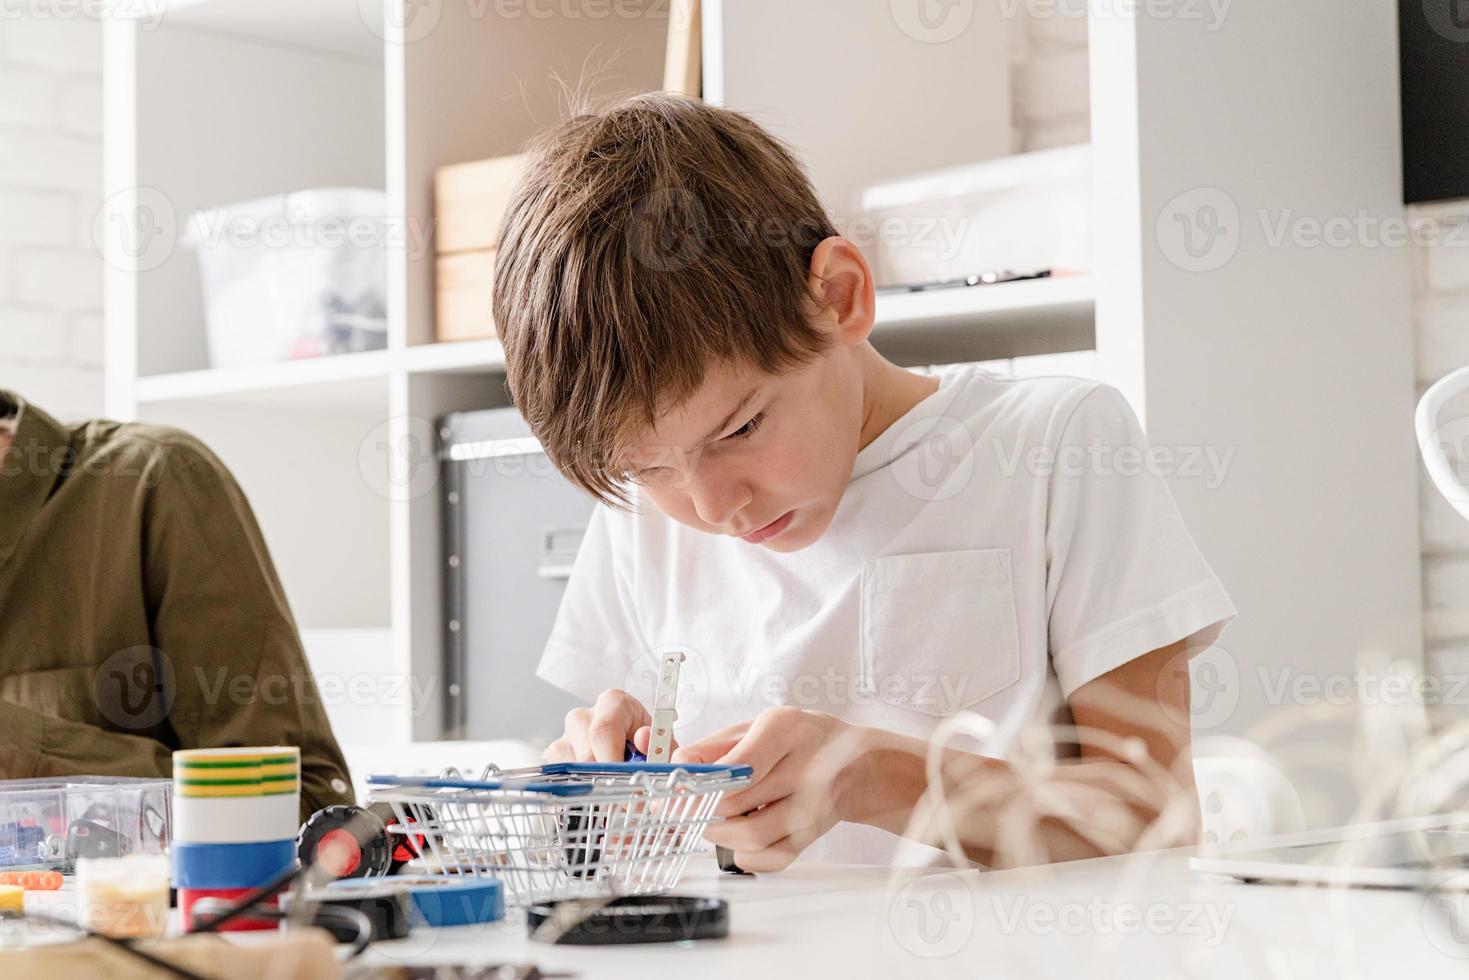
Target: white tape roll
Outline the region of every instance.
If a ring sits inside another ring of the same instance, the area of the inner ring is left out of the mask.
[[[174,796],[172,800],[173,819],[172,840],[187,843],[249,843],[296,838],[299,828],[299,793],[262,796],[205,798]]]

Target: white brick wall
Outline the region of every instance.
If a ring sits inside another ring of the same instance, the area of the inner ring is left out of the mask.
[[[98,21],[73,15],[80,5],[58,5],[52,15],[28,2],[25,16],[0,18],[0,386],[13,388],[57,416],[70,419],[102,413],[101,260],[91,240],[91,220],[102,194],[101,115],[101,35]]]
[[[1416,364],[1418,393],[1448,373],[1469,363],[1469,224],[1469,200],[1409,210],[1413,218],[1432,230],[1428,244],[1416,244],[1413,251]],[[1450,507],[1431,485],[1419,467],[1421,539],[1424,553],[1425,641],[1429,668],[1440,673],[1469,671],[1469,523]],[[1460,410],[1460,405],[1450,405],[1448,411]]]

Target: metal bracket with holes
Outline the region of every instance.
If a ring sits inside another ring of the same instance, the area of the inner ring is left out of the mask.
[[[649,762],[666,762],[670,759],[673,737],[673,725],[677,717],[676,705],[678,681],[681,667],[686,658],[684,652],[670,651],[662,655],[657,686],[653,704],[651,730],[646,757]]]

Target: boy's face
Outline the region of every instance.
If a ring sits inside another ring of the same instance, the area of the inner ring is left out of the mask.
[[[840,341],[796,371],[773,376],[750,366],[725,364],[709,370],[702,385],[689,400],[659,416],[655,425],[638,440],[633,457],[634,476],[648,498],[669,517],[697,530],[740,537],[750,543],[781,552],[796,551],[816,541],[828,528],[850,479],[859,447],[863,410],[862,372],[853,347]]]

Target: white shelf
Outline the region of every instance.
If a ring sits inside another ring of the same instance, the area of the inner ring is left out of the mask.
[[[909,365],[986,360],[1003,357],[1092,349],[1095,344],[1095,294],[1092,278],[1080,275],[983,286],[963,287],[878,295],[873,344],[889,358]]]
[[[981,286],[948,288],[902,293],[882,293],[877,298],[876,322],[879,329],[918,325],[979,325],[987,321],[1013,322],[1018,315],[1089,316],[1094,306],[1095,291],[1090,276],[1078,275]]]
[[[135,399],[141,404],[153,404],[326,386],[344,382],[386,377],[391,363],[389,351],[379,350],[244,367],[205,369],[139,377],[134,386]]]
[[[504,348],[499,340],[471,340],[417,345],[397,353],[397,360],[406,372],[412,374],[439,373],[476,373],[504,370]]]
[[[994,285],[878,295],[876,341],[884,346],[897,342],[903,332],[921,332],[925,344],[946,333],[959,345],[985,331],[1002,333],[997,340],[1012,344],[1015,331],[1084,327],[1091,322],[1093,307],[1092,279],[1083,275]],[[504,369],[504,347],[498,340],[473,340],[410,346],[406,349],[363,352],[239,368],[206,369],[141,377],[135,382],[136,401],[144,404],[271,392],[388,376],[395,371],[411,375],[495,373]]]
[[[421,345],[401,350],[382,350],[320,357],[247,367],[205,369],[139,377],[134,386],[134,397],[141,406],[204,399],[232,399],[255,395],[278,395],[283,398],[312,399],[312,390],[330,388],[334,392],[353,383],[384,379],[397,372],[410,375],[496,373],[504,369],[504,347],[495,339]]]

